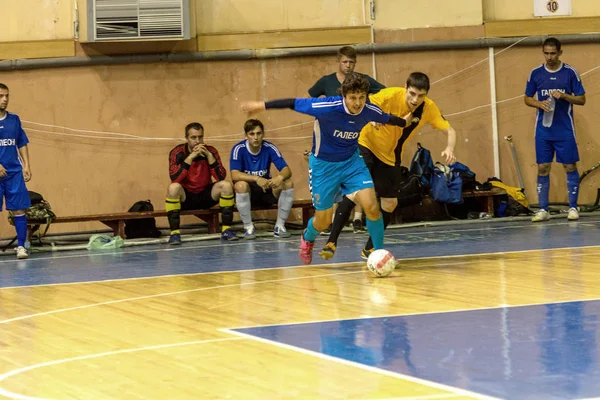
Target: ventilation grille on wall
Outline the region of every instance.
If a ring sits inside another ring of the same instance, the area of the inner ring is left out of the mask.
[[[141,40],[146,39],[189,39],[189,0],[94,0],[88,4],[93,3],[93,16],[92,21],[93,37],[95,41]]]

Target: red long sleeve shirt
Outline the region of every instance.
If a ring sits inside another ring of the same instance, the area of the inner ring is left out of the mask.
[[[220,181],[226,179],[226,170],[223,165],[217,149],[209,145],[205,145],[208,151],[212,153],[217,161],[210,166],[205,156],[201,156],[194,158],[190,166],[184,161],[190,154],[187,143],[183,143],[172,149],[169,155],[169,169],[170,177],[172,182],[181,184],[188,192],[195,193],[199,193],[206,189],[211,182],[213,177],[215,181]]]

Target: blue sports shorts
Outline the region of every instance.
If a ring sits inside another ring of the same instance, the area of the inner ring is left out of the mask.
[[[556,152],[556,162],[564,164],[572,164],[580,161],[579,157],[578,150],[575,138],[573,137],[563,140],[555,141],[557,140],[548,140],[536,137],[535,139],[536,159],[537,164],[543,164],[550,163],[554,160],[554,155]]]
[[[363,189],[375,187],[367,166],[358,151],[348,159],[340,162],[327,161],[317,158],[311,154],[309,160],[309,188],[311,192],[313,204],[316,210],[327,210],[333,206],[336,196],[341,191],[344,196]]]
[[[4,198],[6,203],[6,210],[24,210],[31,207],[30,197],[26,187],[22,171],[14,173],[10,173],[5,177],[0,179],[0,211],[2,211],[2,198]]]

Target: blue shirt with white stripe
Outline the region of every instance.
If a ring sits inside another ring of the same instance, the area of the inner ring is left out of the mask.
[[[525,91],[525,95],[531,97],[537,94],[537,101],[545,101],[554,91],[559,91],[571,95],[577,96],[584,95],[585,91],[582,85],[580,77],[574,68],[563,62],[557,71],[551,71],[546,68],[545,64],[533,69],[530,74]],[[536,124],[535,133],[537,137],[547,140],[564,140],[575,135],[575,131],[574,126],[573,105],[569,102],[563,99],[555,99],[555,109],[551,125],[548,127],[543,126],[543,122],[544,111],[540,109],[537,110]]]
[[[280,171],[287,166],[287,164],[278,148],[272,143],[265,140],[264,139],[258,153],[254,154],[250,151],[250,147],[245,139],[233,146],[230,158],[230,170],[236,170],[250,175],[259,176],[267,179],[271,179],[270,169],[272,163]]]
[[[28,144],[29,141],[22,127],[20,119],[17,115],[7,112],[4,118],[0,120],[0,164],[6,169],[7,173],[16,173],[22,171],[22,165],[19,158],[18,149]]]
[[[322,98],[295,98],[294,111],[310,115],[315,117],[312,151],[313,155],[319,159],[336,162],[347,160],[358,150],[358,140],[360,132],[365,125],[372,121],[386,124],[390,119],[390,115],[385,113],[378,107],[368,102],[358,114],[352,114],[345,105],[341,96]]]

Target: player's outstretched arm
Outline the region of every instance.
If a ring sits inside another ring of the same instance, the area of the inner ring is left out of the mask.
[[[448,138],[447,141],[447,145],[446,149],[442,151],[441,155],[445,160],[447,164],[452,164],[456,161],[456,157],[454,151],[456,143],[456,131],[450,126],[443,132],[446,133]]]
[[[253,101],[243,102],[241,105],[241,110],[249,115],[255,114],[264,111],[268,109],[272,109],[276,108],[280,109],[287,108],[294,109],[295,100],[293,97],[288,99],[282,99],[265,102],[263,101]]]
[[[388,122],[386,123],[388,124],[400,127],[402,127],[402,128],[407,126],[407,120],[391,114],[388,116],[390,117]]]

